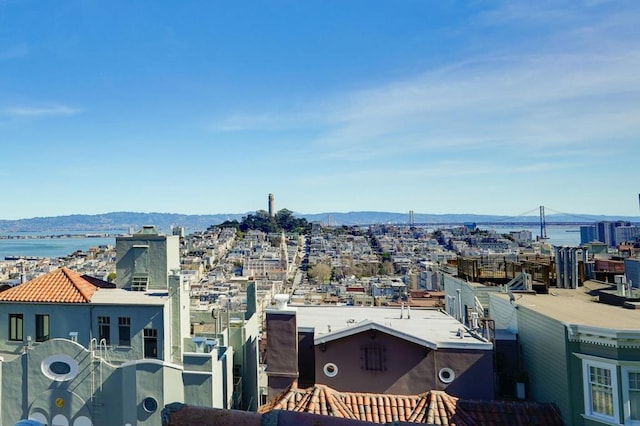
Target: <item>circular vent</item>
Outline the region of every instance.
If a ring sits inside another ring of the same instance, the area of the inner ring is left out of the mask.
[[[450,368],[442,368],[439,372],[439,378],[441,382],[448,384],[452,382],[455,378],[455,374],[453,370]]]
[[[333,363],[328,363],[324,365],[323,370],[324,374],[328,377],[335,377],[338,373],[338,367]]]
[[[152,413],[156,411],[158,407],[158,402],[152,397],[147,397],[142,401],[142,405],[144,410],[149,413]]]

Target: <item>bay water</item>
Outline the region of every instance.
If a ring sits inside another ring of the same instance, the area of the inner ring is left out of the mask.
[[[0,235],[0,260],[4,260],[8,256],[45,257],[53,258],[64,257],[73,253],[79,250],[86,251],[93,247],[104,246],[108,245],[115,246],[115,236],[99,236],[89,237],[84,234],[69,236],[48,236],[24,233],[10,237],[6,235]]]

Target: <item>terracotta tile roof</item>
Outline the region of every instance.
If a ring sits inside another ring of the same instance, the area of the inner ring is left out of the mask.
[[[305,412],[377,423],[406,422],[440,425],[464,426],[479,425],[562,425],[562,420],[556,408],[552,404],[494,401],[465,401],[449,395],[443,391],[432,391],[416,395],[402,395],[341,392],[324,385],[317,385],[302,390],[294,384],[273,401],[259,409],[262,413],[274,410],[283,410]]]
[[[25,302],[56,303],[89,303],[93,294],[101,288],[115,288],[113,284],[91,277],[84,275],[63,267],[0,293],[0,301]]]

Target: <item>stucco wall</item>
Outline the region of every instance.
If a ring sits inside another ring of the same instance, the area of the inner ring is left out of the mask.
[[[434,350],[379,331],[371,330],[315,346],[315,371],[316,383],[321,383],[342,391],[406,394],[416,394],[432,390],[445,390],[452,395],[472,399],[491,399],[493,395],[492,351],[454,350]],[[362,348],[374,342],[384,348],[386,370],[381,371],[367,371],[363,363]],[[455,374],[455,379],[449,384],[442,382],[439,378],[439,371],[444,368],[450,368]],[[334,363],[338,369],[338,373],[333,377],[328,377],[324,371],[326,363]]]
[[[150,280],[148,289],[167,289],[168,275],[171,269],[176,269],[180,267],[179,258],[179,236],[150,235],[137,234],[133,236],[121,237],[116,238],[116,251],[117,257],[116,261],[117,283],[118,287],[130,287],[132,276],[134,263],[132,246],[137,245],[148,245],[147,255],[147,268]]]

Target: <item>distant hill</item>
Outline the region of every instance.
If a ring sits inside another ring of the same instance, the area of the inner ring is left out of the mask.
[[[137,229],[144,225],[153,224],[162,232],[169,232],[172,225],[184,226],[187,233],[204,230],[210,226],[229,220],[240,220],[249,213],[233,214],[192,215],[168,213],[114,212],[96,215],[73,215],[50,217],[42,217],[14,220],[0,220],[0,233],[40,232],[61,233],[96,232],[126,232],[131,228]],[[409,213],[361,211],[362,212],[332,212],[313,214],[294,213],[296,217],[303,217],[311,222],[329,223],[335,226],[348,225],[389,224],[409,224]],[[539,216],[521,216],[515,217],[492,215],[454,214],[430,214],[414,213],[415,224],[461,224],[467,222],[500,224],[535,223],[539,221]],[[631,217],[584,215],[568,215],[555,214],[546,216],[547,223],[588,223],[607,220],[623,220],[638,223],[639,217]]]
[[[114,212],[96,215],[73,215],[50,217],[42,217],[14,220],[0,220],[0,233],[37,232],[71,232],[128,232],[129,228],[137,229],[145,225],[155,225],[161,232],[168,232],[173,225],[184,226],[188,233],[205,229],[214,224],[219,224],[226,220],[240,220],[245,214],[190,215],[169,213],[146,213],[124,212]]]

